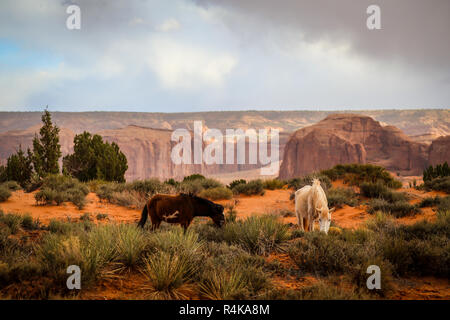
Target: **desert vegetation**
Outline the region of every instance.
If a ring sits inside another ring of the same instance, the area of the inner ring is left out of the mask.
[[[95,224],[89,220],[69,221],[52,221],[47,227],[27,216],[0,213],[0,295],[8,294],[15,298],[35,298],[72,297],[73,293],[65,289],[66,267],[72,264],[79,265],[83,271],[83,285],[86,290],[91,290],[103,279],[119,278],[131,273],[141,275],[140,291],[145,299],[180,299],[194,297],[205,299],[371,299],[389,296],[397,279],[412,276],[431,276],[447,279],[450,274],[449,246],[450,214],[448,209],[439,212],[435,222],[422,221],[409,226],[399,225],[388,215],[378,212],[367,223],[364,228],[355,230],[345,229],[328,235],[318,232],[303,233],[283,223],[273,215],[253,216],[243,220],[227,219],[227,223],[222,230],[202,221],[196,223],[185,234],[180,227],[166,225],[157,232],[138,228],[133,224]],[[306,275],[314,276],[317,282],[299,289],[280,289],[272,283],[274,278],[298,278]],[[367,265],[377,264],[382,270],[382,290],[370,291],[365,286]],[[296,267],[288,267],[266,257],[285,253]],[[31,243],[11,235],[25,234],[28,230],[39,230],[39,237]],[[34,290],[10,290],[27,285],[31,280],[34,284]]]
[[[50,175],[43,179],[43,181],[40,190],[35,194],[36,204],[49,205],[54,204],[59,205],[64,202],[68,202],[69,201],[76,205],[79,209],[83,208],[86,202],[85,198],[89,191],[88,187],[84,184],[79,182],[77,179],[60,175]]]
[[[448,193],[450,193],[450,168],[447,162],[443,164],[439,164],[434,167],[432,166],[423,171],[423,178],[424,184],[417,187],[420,189],[430,190],[441,191]]]
[[[323,170],[319,173],[326,176],[332,180],[342,179],[346,183],[350,185],[354,185],[359,186],[363,183],[374,183],[381,181],[385,185],[390,188],[397,189],[401,187],[401,182],[393,178],[390,174],[385,168],[378,166],[370,164],[341,164],[327,170]]]

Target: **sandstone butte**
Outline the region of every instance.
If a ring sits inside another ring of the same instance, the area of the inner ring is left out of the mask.
[[[398,172],[404,175],[421,175],[424,168],[430,163],[434,164],[446,161],[450,162],[450,136],[438,138],[430,145],[414,141],[395,126],[384,126],[370,117],[354,114],[331,114],[321,121],[313,125],[298,130],[293,133],[285,146],[283,158],[279,176],[282,180],[300,176],[331,167],[337,164],[356,163],[368,163],[380,165],[394,172]]]

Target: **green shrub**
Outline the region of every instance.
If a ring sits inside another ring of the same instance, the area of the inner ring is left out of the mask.
[[[232,189],[239,184],[245,184],[248,182],[244,179],[236,179],[238,180],[233,180],[227,187],[230,189]]]
[[[1,184],[0,183],[0,187],[5,187],[11,191],[16,191],[21,189],[21,186],[15,181],[7,181]]]
[[[51,219],[47,228],[51,233],[66,235],[75,235],[79,236],[84,234],[90,231],[94,228],[92,221],[85,219],[78,222],[66,222],[54,219]]]
[[[149,179],[147,180],[139,180],[129,183],[126,184],[125,188],[131,191],[132,190],[142,194],[150,195],[151,196],[157,193],[166,193],[170,191],[171,187],[168,185],[161,182],[157,179]]]
[[[99,220],[104,220],[109,218],[108,215],[108,214],[103,213],[99,213],[96,215],[96,219]]]
[[[8,200],[11,195],[11,191],[7,187],[3,186],[0,186],[0,202],[4,202]]]
[[[138,181],[131,184],[127,184],[109,183],[101,185],[97,190],[97,194],[100,199],[105,200],[111,203],[122,206],[136,208],[141,208],[145,204],[147,200],[152,194],[146,192],[150,190],[153,190],[151,186],[153,182],[147,181]]]
[[[23,219],[21,215],[12,213],[7,213],[9,214],[4,214],[0,216],[0,222],[3,223],[7,226],[8,226],[12,234],[16,234],[19,230],[22,224]]]
[[[234,194],[257,195],[263,195],[264,193],[264,189],[262,180],[258,179],[256,180],[252,180],[247,183],[241,183],[236,185],[232,190]]]
[[[331,181],[328,177],[328,176],[321,174],[311,174],[303,177],[295,178],[288,181],[288,184],[289,188],[293,188],[295,190],[301,189],[303,187],[307,185],[312,185],[313,178],[314,179],[318,179],[321,183],[321,187],[326,191],[330,188],[332,187]]]
[[[55,203],[59,205],[64,202],[69,201],[76,205],[81,210],[85,206],[86,202],[85,198],[89,191],[88,187],[74,178],[60,175],[49,175],[43,181],[41,190],[35,194],[35,199],[38,204],[49,205]]]
[[[26,214],[22,216],[22,220],[21,225],[24,229],[29,230],[37,230],[41,228],[41,225],[39,219],[34,220],[30,214]]]
[[[343,179],[345,183],[352,185],[356,185],[360,186],[364,182],[376,183],[378,181],[382,181],[382,183],[391,188],[397,189],[401,187],[402,185],[400,181],[394,179],[391,175],[385,168],[378,166],[370,164],[339,164],[330,169],[320,171],[320,173],[327,176],[332,180]]]
[[[193,175],[186,176],[184,177],[183,182],[188,181],[199,180],[206,179],[203,175],[199,174],[191,174]]]
[[[147,245],[147,240],[146,236],[142,230],[134,225],[122,224],[118,226],[117,243],[117,252],[118,250],[117,260],[126,266],[131,267],[137,265],[141,261],[142,255]]]
[[[450,177],[446,176],[448,177],[433,178],[435,179],[429,180],[424,182],[424,188],[429,191],[432,190],[438,191],[442,191],[448,194],[450,193]]]
[[[148,238],[149,247],[153,248],[155,250],[167,251],[169,252],[186,251],[192,254],[199,251],[203,245],[203,242],[199,238],[199,234],[191,231],[189,229],[185,232],[179,228],[170,228],[169,230],[165,230],[156,232],[151,234]]]
[[[357,196],[353,190],[349,188],[330,188],[327,193],[327,198],[329,207],[342,208],[344,204],[346,204],[353,207],[357,205],[358,201]]]
[[[441,198],[438,196],[434,197],[429,197],[423,198],[419,204],[419,206],[420,208],[436,206],[440,203]]]
[[[368,182],[362,183],[360,186],[360,191],[363,196],[370,198],[380,198],[390,202],[405,201],[408,199],[404,193],[394,192],[381,181],[378,181],[374,183]]]
[[[285,241],[289,239],[288,226],[279,221],[276,216],[270,215],[263,216],[253,216],[246,219],[227,224],[223,228],[223,240],[231,244],[236,244],[252,253],[261,254],[267,254],[276,249]]]
[[[228,271],[221,268],[217,268],[216,270],[211,270],[203,275],[201,283],[199,284],[200,290],[201,295],[206,298],[214,300],[226,300],[233,299],[241,297],[245,294],[245,283],[244,278],[242,274],[239,270],[235,269],[231,271]]]
[[[368,213],[374,213],[380,211],[390,214],[397,218],[400,218],[406,216],[415,214],[420,213],[420,208],[419,210],[417,206],[409,204],[407,201],[402,201],[402,200],[394,202],[389,202],[385,200],[381,199],[372,199],[369,204]]]
[[[96,180],[91,180],[86,183],[88,187],[90,192],[92,192],[96,193],[98,189],[100,186],[108,183],[107,181],[95,179]]]
[[[450,196],[446,196],[446,197],[440,199],[438,206],[438,211],[439,213],[443,213],[447,211],[450,211]]]
[[[283,181],[276,179],[268,179],[263,181],[263,188],[266,189],[270,190],[281,189],[286,183]]]
[[[214,187],[216,188],[206,189],[204,190],[199,193],[199,196],[213,200],[226,199],[231,199],[233,195],[232,191],[229,189],[225,187]]]
[[[144,261],[144,267],[141,272],[147,277],[151,284],[153,298],[162,299],[160,298],[183,299],[189,298],[180,290],[177,290],[185,283],[190,282],[193,276],[198,269],[198,265],[192,264],[186,258],[181,255],[169,252],[160,252],[162,251],[149,255]]]
[[[82,271],[83,281],[84,284],[89,284],[99,276],[102,268],[106,263],[103,256],[103,252],[86,241],[82,241],[78,236],[69,236],[50,233],[44,237],[40,246],[36,248],[36,255],[44,270],[51,275],[57,280],[61,281],[67,277],[66,270],[69,265],[78,265]]]

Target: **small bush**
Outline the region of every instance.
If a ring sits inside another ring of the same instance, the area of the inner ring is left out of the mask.
[[[288,226],[279,221],[276,216],[270,215],[266,215],[264,216],[254,216],[250,217],[245,220],[241,220],[234,223],[225,224],[223,232],[223,240],[231,244],[236,244],[252,253],[261,254],[267,254],[276,249],[285,241],[289,239],[290,237],[288,230]]]
[[[442,191],[448,194],[450,194],[450,177],[446,175],[446,177],[435,178],[424,182],[424,188],[429,191],[432,190],[438,191]]]
[[[419,207],[422,208],[427,207],[431,207],[439,205],[441,198],[438,196],[434,197],[429,197],[423,198],[419,204]]]
[[[47,205],[55,204],[59,205],[64,202],[69,201],[73,203],[80,210],[84,207],[86,202],[85,198],[89,191],[88,187],[74,178],[60,175],[50,175],[44,179],[41,190],[35,194],[35,199],[38,204]]]
[[[232,190],[234,194],[255,195],[263,195],[264,193],[264,189],[262,180],[258,179],[256,180],[252,180],[247,183],[241,183],[236,185]]]
[[[199,174],[191,174],[193,175],[186,176],[184,177],[183,182],[188,181],[201,180],[206,179],[203,175]]]
[[[381,181],[382,183],[390,188],[399,189],[403,184],[399,181],[394,179],[391,175],[385,168],[378,166],[370,164],[339,164],[330,169],[326,170],[322,170],[320,173],[327,176],[332,180],[343,179],[345,184],[346,183],[359,186],[364,182],[376,183],[377,181]]]
[[[236,179],[238,180],[233,180],[227,187],[230,189],[232,189],[239,184],[245,184],[248,182],[244,179]]]
[[[232,191],[229,189],[225,187],[216,187],[214,188],[206,189],[200,192],[198,196],[206,198],[213,200],[226,199],[231,199],[233,195]]]
[[[438,206],[438,213],[444,213],[448,211],[450,211],[450,196],[446,196],[448,197],[442,198],[440,200]]]
[[[131,267],[137,265],[141,261],[142,255],[147,245],[147,240],[145,235],[143,231],[139,228],[133,225],[122,224],[118,226],[117,243],[117,249],[118,253],[117,258],[121,263],[128,267]]]
[[[185,283],[191,282],[190,281],[197,270],[198,266],[191,263],[182,256],[168,252],[157,252],[147,257],[144,261],[145,266],[142,270],[142,272],[148,279],[151,283],[151,287],[153,290],[153,298],[187,299],[188,297],[181,290],[177,290]]]
[[[263,181],[263,188],[265,189],[272,190],[281,189],[286,183],[283,181],[276,179],[268,179]]]
[[[363,196],[370,198],[378,198],[383,199],[389,202],[404,201],[408,200],[404,193],[394,192],[388,188],[383,182],[379,181],[374,183],[368,182],[362,183],[360,186],[360,191]]]
[[[101,250],[82,240],[76,236],[67,236],[59,234],[51,234],[45,236],[40,246],[36,250],[37,257],[44,270],[60,281],[66,278],[66,270],[69,265],[75,265],[79,266],[83,273],[83,283],[88,284],[97,278],[100,274],[102,266],[103,268],[106,262],[103,258]]]
[[[353,190],[349,188],[330,188],[327,193],[327,198],[329,207],[342,208],[344,204],[346,204],[353,207],[357,205],[358,201],[357,196]]]
[[[103,213],[99,213],[96,215],[96,219],[99,220],[103,220],[108,219],[108,214]]]
[[[242,274],[239,270],[235,269],[231,271],[227,271],[221,268],[217,268],[216,270],[211,270],[202,277],[202,281],[199,286],[200,288],[200,292],[203,297],[214,300],[225,300],[238,298],[243,295],[245,295],[245,282]]]
[[[402,217],[415,214],[420,213],[420,211],[417,206],[409,204],[407,201],[403,201],[389,202],[385,200],[381,199],[372,199],[369,204],[368,213],[374,213],[380,211],[390,214],[397,218],[401,218]]]
[[[30,214],[24,214],[26,215],[22,216],[22,220],[21,224],[24,229],[29,230],[37,230],[41,228],[41,225],[39,219],[34,220]]]
[[[0,186],[0,202],[4,202],[8,200],[11,195],[11,191],[7,187],[3,186]]]
[[[7,226],[8,226],[12,234],[16,234],[19,230],[22,224],[22,220],[23,220],[22,216],[18,214],[8,213],[9,214],[4,214],[0,216],[0,222],[3,223]]]
[[[0,183],[0,187],[5,187],[11,191],[16,191],[21,189],[21,186],[15,181],[7,181],[1,184]]]

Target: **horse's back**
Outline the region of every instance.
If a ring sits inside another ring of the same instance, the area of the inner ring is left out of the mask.
[[[149,203],[149,206],[154,208],[157,215],[161,218],[165,216],[168,216],[178,211],[181,216],[188,218],[192,215],[191,210],[192,212],[192,206],[189,200],[189,198],[182,195],[172,195],[158,194],[153,196]]]
[[[305,216],[307,212],[307,205],[310,192],[312,187],[309,185],[303,187],[295,192],[295,208],[296,214],[301,216]]]

